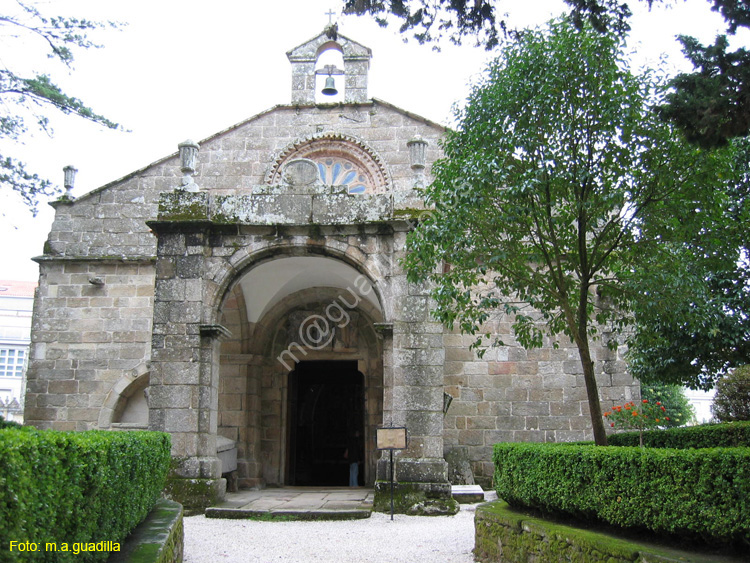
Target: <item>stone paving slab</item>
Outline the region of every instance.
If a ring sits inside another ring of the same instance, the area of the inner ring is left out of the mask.
[[[218,505],[207,509],[205,514],[207,518],[238,518],[319,520],[368,518],[371,514],[373,505],[374,491],[368,488],[285,487],[264,489],[259,491],[240,491],[236,493],[227,493],[225,500]]]

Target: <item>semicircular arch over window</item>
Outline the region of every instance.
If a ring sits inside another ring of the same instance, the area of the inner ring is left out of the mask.
[[[389,189],[390,183],[386,170],[379,156],[363,143],[347,135],[332,133],[323,133],[297,141],[283,150],[276,159],[267,177],[267,184],[279,184],[282,179],[282,168],[289,161],[302,158],[315,162],[318,167],[321,184],[346,187],[349,194],[364,194],[383,193]]]

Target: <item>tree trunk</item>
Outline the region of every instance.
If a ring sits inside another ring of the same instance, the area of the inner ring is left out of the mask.
[[[598,390],[594,369],[594,363],[591,359],[588,340],[585,336],[578,338],[576,342],[583,370],[584,380],[586,385],[587,395],[595,443],[601,446],[606,446],[608,443],[603,420]]]

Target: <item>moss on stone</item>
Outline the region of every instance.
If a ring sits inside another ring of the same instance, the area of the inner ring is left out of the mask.
[[[413,208],[402,208],[398,209],[394,209],[392,214],[395,219],[419,219],[427,210],[423,209]]]
[[[430,493],[429,484],[419,483],[400,482],[395,484],[393,495],[394,513],[425,516],[450,515],[457,514],[460,505],[450,496],[444,497]],[[391,509],[391,501],[390,482],[379,480],[376,484],[374,503],[374,511],[390,513]]]
[[[112,563],[178,563],[182,562],[184,540],[183,515],[182,505],[166,499],[161,499],[148,516],[123,543],[121,551],[112,553],[108,561]]]
[[[209,220],[209,210],[207,194],[200,192],[196,193],[190,192],[165,192],[160,196],[158,217],[161,221],[190,222],[205,221]]]
[[[223,489],[221,486],[222,479],[196,479],[168,476],[164,493],[167,498],[174,500],[182,504],[186,515],[202,514],[206,507],[216,504],[223,498]]]
[[[688,563],[707,563],[711,561],[735,561],[732,557],[717,558],[714,554],[704,555],[647,544],[617,537],[609,533],[579,528],[543,519],[513,509],[502,500],[478,506],[475,521],[475,556],[478,561],[487,562],[523,561],[535,559],[549,561],[579,561],[583,563],[605,562],[610,563],[640,562],[661,563],[673,563],[677,561]]]
[[[315,240],[319,240],[324,238],[324,237],[321,225],[316,223],[310,224],[309,233],[309,238]]]

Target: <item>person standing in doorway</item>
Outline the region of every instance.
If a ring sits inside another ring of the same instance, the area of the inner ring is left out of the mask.
[[[349,480],[349,487],[355,487],[359,486],[359,465],[362,460],[362,445],[361,432],[357,430],[352,434],[350,434],[348,446],[343,457],[348,460],[350,465]]]

